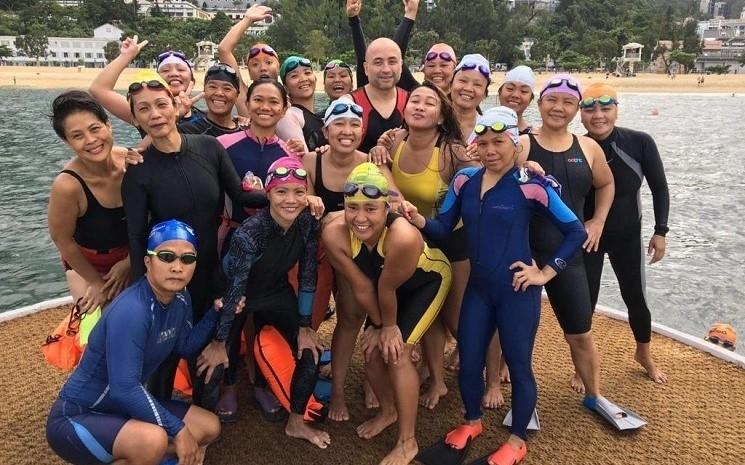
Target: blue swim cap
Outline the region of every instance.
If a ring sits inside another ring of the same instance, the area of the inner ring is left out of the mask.
[[[158,246],[167,241],[174,240],[181,240],[186,241],[192,244],[195,250],[197,249],[197,239],[193,228],[187,224],[177,220],[171,219],[157,224],[153,227],[148,238],[147,247],[148,251],[155,251]]]

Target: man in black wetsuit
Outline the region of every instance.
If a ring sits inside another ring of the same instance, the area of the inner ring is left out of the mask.
[[[653,139],[646,133],[616,126],[618,100],[615,89],[602,82],[586,88],[580,105],[582,122],[591,137],[601,145],[615,180],[615,196],[607,218],[597,251],[585,253],[585,263],[593,308],[597,303],[605,254],[607,253],[619,284],[621,295],[628,308],[629,322],[637,344],[635,360],[643,366],[652,380],[658,383],[666,383],[667,377],[653,362],[650,350],[651,326],[651,317],[645,296],[644,250],[641,239],[641,215],[639,194],[642,181],[645,177],[652,193],[655,220],[654,233],[647,248],[647,254],[651,256],[650,264],[660,261],[664,256],[666,244],[665,236],[668,231],[669,193],[662,160]],[[589,194],[585,208],[585,217],[590,218],[594,213],[594,196]]]
[[[207,104],[208,111],[205,117],[198,120],[179,122],[178,126],[179,132],[186,134],[204,134],[218,137],[222,135],[239,131],[240,127],[233,118],[232,111],[239,94],[239,82],[237,73],[231,66],[221,63],[217,63],[209,68],[206,72],[204,80],[204,99]]]

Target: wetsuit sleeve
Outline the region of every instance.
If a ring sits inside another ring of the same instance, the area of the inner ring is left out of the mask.
[[[141,382],[145,347],[151,328],[151,318],[149,312],[141,308],[132,308],[132,311],[117,311],[111,313],[106,328],[106,356],[111,400],[124,412],[133,419],[144,421],[163,427],[170,437],[175,437],[184,426],[184,422],[171,413],[149,394]],[[120,300],[118,305],[128,305],[124,300]],[[140,306],[144,304],[132,304]]]
[[[219,167],[219,176],[221,184],[229,198],[243,207],[248,208],[262,208],[268,205],[266,195],[262,190],[243,191],[241,184],[241,180],[238,175],[227,151],[220,143],[216,141],[215,145],[217,152]]]
[[[414,20],[404,17],[398,26],[394,33],[392,40],[397,43],[401,51],[402,57],[405,57],[415,22]],[[397,85],[403,89],[410,92],[419,85],[404,60],[402,64],[402,72],[401,77]]]
[[[459,221],[461,216],[462,194],[465,185],[478,170],[477,167],[463,169],[457,172],[451,182],[437,217],[433,219],[427,219],[423,232],[428,238],[436,240],[443,240],[450,234]]]
[[[176,345],[175,352],[182,357],[189,358],[198,354],[207,344],[213,336],[218,318],[217,317],[217,312],[212,308],[206,312],[206,313],[196,326],[193,326],[193,315],[191,299],[187,290],[186,294],[185,313],[186,317]]]
[[[298,290],[298,306],[300,317],[299,323],[301,327],[309,327],[311,323],[313,302],[315,295],[318,272],[318,251],[320,228],[320,222],[314,219],[310,213],[306,210],[301,215],[299,219],[302,223],[304,234],[304,249],[299,261],[298,276],[299,289]]]
[[[242,226],[233,235],[228,253],[224,260],[224,266],[228,281],[225,293],[223,295],[223,307],[220,313],[219,321],[214,339],[220,341],[225,341],[228,337],[235,315],[235,311],[240,298],[244,295],[249,274],[253,265],[262,256],[259,247],[259,231],[255,228],[246,228]],[[254,219],[250,224],[256,224]]]
[[[352,35],[353,42],[356,59],[356,70],[357,88],[365,86],[368,82],[368,80],[364,70],[364,64],[367,47],[361,23],[359,16],[349,17],[349,23]]]
[[[668,224],[669,206],[670,202],[668,186],[662,160],[655,142],[648,134],[644,139],[643,150],[643,154],[641,162],[643,175],[646,179],[652,193],[654,214],[655,218],[655,235],[665,236],[668,231]]]
[[[554,188],[537,182],[529,182],[520,186],[526,199],[530,200],[549,217],[552,222],[562,233],[564,237],[551,259],[545,262],[558,273],[564,270],[569,262],[587,238],[587,234],[583,224],[566,204],[562,200]]]
[[[141,181],[141,170],[145,165],[129,167],[123,178],[121,190],[127,225],[128,240],[132,277],[134,281],[144,275],[145,271],[143,258],[146,254],[147,238],[149,234],[148,227],[148,194],[147,190]]]

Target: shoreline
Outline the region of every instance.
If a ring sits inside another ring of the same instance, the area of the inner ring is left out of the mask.
[[[636,77],[622,78],[610,76],[607,80],[604,73],[575,73],[574,76],[583,87],[595,82],[605,82],[613,86],[621,93],[694,94],[717,94],[728,95],[745,93],[745,75],[706,75],[703,87],[697,84],[698,74],[677,75],[675,79],[671,79],[667,75],[640,73]],[[0,88],[5,89],[86,89],[101,69],[22,66],[0,66]],[[132,76],[142,70],[137,68],[128,68],[122,74],[115,88],[122,91],[126,90]],[[493,72],[492,83],[489,88],[490,96],[495,95],[504,77],[505,72]],[[554,74],[548,73],[536,74],[536,89],[539,89],[546,80]],[[195,73],[196,82],[194,90],[201,90],[205,71],[199,71]],[[316,91],[323,91],[322,72],[316,71]],[[416,71],[415,76],[420,82],[423,77],[422,73]],[[247,78],[247,73],[242,68],[241,73]]]

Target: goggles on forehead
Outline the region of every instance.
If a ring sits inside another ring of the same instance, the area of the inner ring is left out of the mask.
[[[268,178],[274,179],[275,178],[285,178],[291,175],[297,179],[303,181],[307,180],[307,171],[302,168],[289,168],[281,166],[268,173]]]
[[[449,62],[453,62],[454,58],[450,53],[446,51],[440,52],[431,51],[427,53],[425,57],[425,61],[431,61],[435,59],[439,56],[443,61]]]
[[[129,100],[133,94],[141,90],[146,87],[152,89],[168,89],[161,81],[155,80],[148,80],[150,81],[134,82],[128,86],[127,99]]]
[[[222,63],[216,64],[210,67],[206,72],[207,76],[215,74],[221,72],[225,72],[231,75],[236,75],[235,69],[228,65]]]
[[[285,76],[289,73],[293,71],[300,66],[311,68],[311,61],[306,58],[300,57],[296,58],[290,60],[285,67],[284,74]]]
[[[470,63],[465,63],[459,66],[455,71],[464,70],[472,70],[477,69],[490,83],[491,79],[491,74],[489,69],[486,65],[482,64]]]
[[[325,119],[326,123],[332,116],[340,115],[350,111],[354,114],[361,118],[363,117],[363,109],[361,106],[354,103],[346,103],[340,102],[335,104],[328,116]]]
[[[591,108],[598,104],[604,106],[615,104],[617,105],[618,101],[612,97],[607,95],[604,95],[596,98],[592,97],[586,98],[580,101],[579,106],[583,109]]]
[[[508,125],[502,122],[496,122],[488,126],[481,124],[477,124],[474,128],[474,133],[478,135],[482,135],[486,133],[488,129],[491,129],[493,132],[500,133],[504,132],[510,129],[514,129],[519,126],[513,125]]]
[[[185,53],[181,51],[173,50],[170,50],[163,52],[157,56],[156,61],[158,67],[167,57],[173,56],[182,60],[189,65],[187,57]]]
[[[374,185],[362,185],[355,183],[346,183],[344,186],[344,197],[353,197],[359,190],[364,196],[374,200],[388,196],[389,192],[378,187]]]
[[[344,68],[351,71],[351,66],[348,64],[342,61],[333,61],[328,63],[327,63],[325,67],[324,68],[324,72],[332,70],[338,67],[343,68]]]
[[[264,46],[250,48],[248,56],[250,60],[255,57],[262,52],[266,54],[271,55],[278,59],[278,55],[276,51],[271,47],[267,45],[262,45]]]
[[[566,83],[566,86],[580,94],[580,88],[578,83],[572,79],[566,78],[554,78],[547,84],[541,93],[541,95],[551,88],[561,87],[563,83]]]

